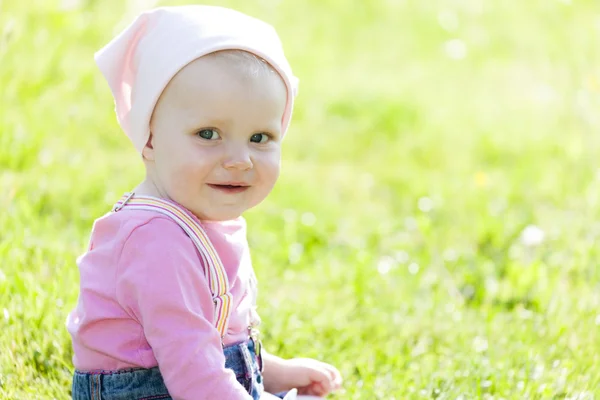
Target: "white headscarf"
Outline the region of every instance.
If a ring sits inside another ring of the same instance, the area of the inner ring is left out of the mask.
[[[174,7],[161,7],[142,13],[121,33],[95,54],[95,60],[108,83],[114,97],[116,114],[119,123],[138,151],[142,151],[149,137],[150,118],[160,95],[174,75],[193,60],[219,50],[237,49],[247,51],[264,59],[280,74],[287,88],[287,102],[282,121],[282,131],[284,135],[290,123],[298,81],[285,57],[279,37],[273,27],[262,21],[230,9],[212,6],[191,5]]]

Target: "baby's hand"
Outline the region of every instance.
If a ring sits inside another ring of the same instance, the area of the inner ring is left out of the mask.
[[[334,367],[326,363],[317,360],[306,358],[295,358],[293,359],[285,360],[282,366],[281,376],[285,383],[289,388],[297,388],[300,395],[309,395],[323,397],[341,388],[342,378],[340,372]]]

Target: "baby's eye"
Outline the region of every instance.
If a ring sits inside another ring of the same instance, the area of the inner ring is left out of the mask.
[[[253,134],[250,139],[251,142],[258,143],[265,143],[269,140],[269,136],[267,134],[261,133],[256,133],[258,134]]]
[[[203,129],[199,131],[198,130],[197,135],[200,137],[207,140],[216,140],[220,138],[220,137],[217,131],[213,129]]]

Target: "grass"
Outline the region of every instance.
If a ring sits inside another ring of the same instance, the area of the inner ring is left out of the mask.
[[[298,103],[285,147],[283,176],[269,199],[246,215],[254,262],[261,284],[260,306],[268,348],[284,356],[302,355],[321,358],[338,366],[344,375],[346,393],[338,399],[600,399],[600,167],[600,6],[593,0],[484,1],[480,0],[382,0],[374,1],[310,0],[294,2],[228,0],[210,3],[231,6],[271,22],[278,29],[300,84]],[[109,90],[94,65],[91,55],[150,2],[107,0],[1,0],[0,5],[0,299],[0,399],[63,399],[69,397],[71,347],[63,322],[77,299],[78,272],[74,260],[85,248],[91,223],[143,177],[142,164],[115,122]],[[543,242],[534,246],[521,236],[526,226],[536,226],[545,233]]]

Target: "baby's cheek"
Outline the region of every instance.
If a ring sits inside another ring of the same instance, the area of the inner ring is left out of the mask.
[[[280,152],[272,152],[274,153],[269,153],[264,156],[261,161],[261,167],[263,170],[263,175],[267,178],[271,180],[276,181],[278,177],[280,172],[281,163]]]
[[[170,179],[169,185],[176,191],[185,193],[190,191],[195,187],[199,186],[201,182],[203,174],[201,172],[202,169],[195,163],[186,161],[185,159],[181,159],[177,160],[175,156],[171,164]]]
[[[274,165],[264,174],[263,179],[263,181],[269,192],[272,190],[278,180],[280,169],[278,165]]]
[[[255,162],[255,167],[257,171],[257,178],[256,185],[252,202],[254,206],[261,202],[269,195],[276,183],[280,172],[280,165],[278,160],[274,158],[260,160],[262,161],[258,166]]]

